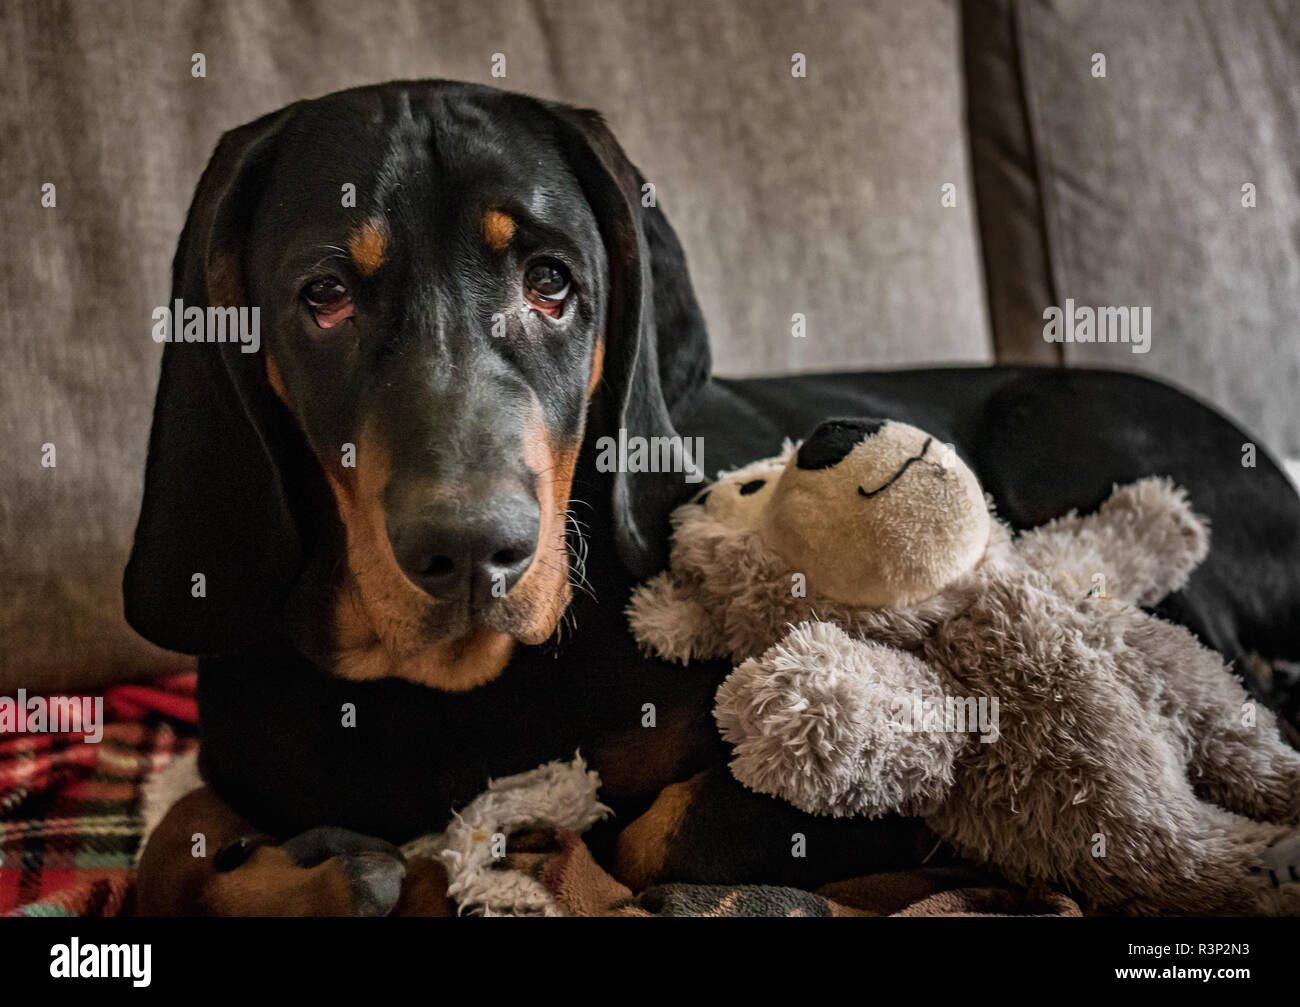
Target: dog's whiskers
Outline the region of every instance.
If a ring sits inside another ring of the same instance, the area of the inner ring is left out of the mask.
[[[569,550],[572,562],[570,568],[573,575],[570,580],[571,586],[582,591],[593,601],[597,600],[594,589],[586,575],[586,568],[589,552],[589,544],[584,532],[586,525],[577,518],[570,507],[565,512],[565,518],[572,526],[576,543],[571,544],[569,535],[565,537],[565,543]]]

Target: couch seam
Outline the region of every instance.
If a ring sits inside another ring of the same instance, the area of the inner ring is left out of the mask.
[[[1028,64],[1028,31],[1024,23],[1019,0],[1012,0],[1010,11],[1012,40],[1016,70],[1019,80],[1027,149],[1034,176],[1037,181],[1039,210],[1043,237],[1042,252],[1046,268],[1045,277],[1049,297],[1059,304],[1062,285],[1059,274],[1059,264],[1053,252],[1055,238],[1061,231],[1060,224],[1048,192],[1048,173],[1045,167],[1050,164],[1050,156],[1040,147],[1039,138],[1043,131],[1039,121],[1036,101],[1032,93]],[[1066,363],[1063,344],[1057,343],[1052,346],[1059,366]]]

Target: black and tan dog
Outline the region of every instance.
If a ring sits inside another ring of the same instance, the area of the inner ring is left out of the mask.
[[[368,87],[296,104],[225,135],[200,182],[175,260],[173,296],[189,306],[257,306],[263,347],[177,342],[166,347],[151,439],[144,502],[125,585],[128,619],[148,639],[201,657],[202,770],[209,786],[176,805],[142,859],[138,908],[147,913],[387,912],[398,898],[403,869],[389,845],[438,828],[489,779],[583,750],[628,828],[617,846],[618,871],[634,885],[657,879],[807,883],[915,863],[934,843],[916,822],[838,823],[812,819],[733,784],[709,712],[723,666],[666,667],[637,653],[621,614],[632,583],[663,564],[669,509],[695,489],[678,473],[605,472],[597,462],[598,438],[702,436],[710,471],[769,453],[829,415],[887,415],[917,424],[956,444],[1011,522],[1025,526],[1100,501],[1115,482],[1171,474],[1216,523],[1213,555],[1165,611],[1232,656],[1300,657],[1300,502],[1270,459],[1242,468],[1243,433],[1206,406],[1150,380],[1101,372],[961,369],[729,382],[711,379],[706,335],[676,236],[659,210],[641,206],[641,178],[596,114],[474,85],[415,81]],[[399,911],[435,911],[446,906],[434,883],[411,872]],[[190,856],[196,831],[219,856]],[[807,856],[791,857],[792,834],[805,834]],[[593,842],[613,857],[613,832]]]

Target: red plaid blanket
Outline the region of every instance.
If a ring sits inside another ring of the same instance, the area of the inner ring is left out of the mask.
[[[142,832],[142,788],[147,776],[197,745],[197,711],[194,696],[195,676],[185,675],[141,685],[113,686],[105,691],[105,724],[101,742],[86,744],[81,733],[0,735],[0,915],[50,916],[116,915],[128,908],[133,886],[133,861]]]

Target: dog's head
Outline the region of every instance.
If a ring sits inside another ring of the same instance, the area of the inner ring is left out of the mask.
[[[551,636],[570,598],[569,513],[581,445],[597,435],[673,436],[672,409],[708,375],[707,341],[677,239],[658,209],[642,206],[642,180],[597,114],[482,87],[442,81],[367,87],[297,104],[224,135],[199,185],[174,263],[173,296],[185,309],[250,308],[259,317],[222,316],[228,327],[257,324],[259,339],[221,343],[173,341],[165,348],[139,525],[125,583],[128,619],[144,636],[173,649],[202,654],[248,651],[279,635],[347,677],[397,676],[448,689],[468,689],[499,674],[515,643],[537,644]],[[679,474],[604,474],[592,506],[608,511],[617,554],[640,576],[662,565],[667,513],[686,488]]]

